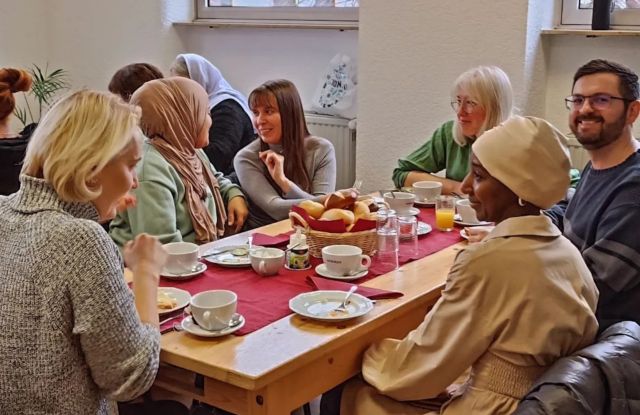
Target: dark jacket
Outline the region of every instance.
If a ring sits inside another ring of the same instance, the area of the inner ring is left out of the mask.
[[[631,415],[640,414],[640,326],[634,322],[627,321],[614,324],[603,332],[596,343],[577,352],[573,355],[558,360],[534,385],[527,395],[523,398],[514,415],[560,414],[565,415],[582,414]]]
[[[256,137],[250,117],[245,112],[237,102],[231,99],[227,99],[219,103],[211,109],[212,126],[209,131],[209,144],[204,149],[209,159],[216,169],[222,173],[235,184],[239,184],[234,168],[233,160],[237,152],[253,141]]]
[[[31,135],[35,129],[36,124],[30,124],[20,133],[19,137],[7,139],[0,139],[0,195],[8,195],[14,193],[18,190],[20,185],[19,181],[19,177],[28,142]]]

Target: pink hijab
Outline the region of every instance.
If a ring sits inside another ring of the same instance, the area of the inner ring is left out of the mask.
[[[174,77],[147,82],[132,95],[131,103],[142,107],[141,127],[150,142],[176,170],[181,178],[185,187],[185,198],[196,236],[196,243],[201,244],[215,240],[224,233],[227,215],[218,182],[209,168],[196,153],[196,141],[205,123],[205,119],[208,113],[208,97],[205,91],[197,82],[181,77]],[[207,187],[211,190],[214,197],[217,215],[215,224],[206,207]]]

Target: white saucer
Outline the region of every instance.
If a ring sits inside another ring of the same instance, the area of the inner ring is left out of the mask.
[[[202,262],[198,262],[194,270],[189,272],[177,274],[171,273],[167,271],[163,271],[160,276],[170,280],[184,280],[192,278],[202,273],[207,269],[207,265]]]
[[[462,229],[460,232],[460,236],[466,240],[470,239],[469,238],[468,234],[467,234],[465,229]]]
[[[454,223],[461,226],[471,227],[476,226],[481,226],[490,225],[491,223],[492,222],[483,221],[473,222],[471,223],[467,222],[463,222],[459,214],[454,215]]]
[[[435,201],[421,200],[416,199],[413,204],[421,207],[432,207],[436,205]]]
[[[420,213],[420,209],[413,207],[412,207],[405,212],[396,212],[398,216],[414,216],[419,214]]]
[[[245,319],[241,314],[236,313],[232,319],[233,322],[236,318],[238,322],[234,325],[233,325],[221,330],[212,331],[203,329],[194,322],[192,316],[189,316],[182,320],[181,326],[183,330],[191,334],[201,337],[206,337],[210,338],[215,337],[219,337],[227,335],[233,333],[243,327],[245,323]]]
[[[308,266],[304,268],[290,268],[286,263],[284,266],[285,269],[293,271],[300,271],[307,270],[311,268],[311,264]]]
[[[355,280],[363,277],[368,274],[368,269],[364,269],[352,275],[342,276],[344,275],[335,275],[331,273],[327,270],[326,265],[323,263],[316,266],[315,271],[321,276],[330,279],[348,281]]]
[[[430,233],[432,231],[432,227],[428,224],[424,222],[419,221],[417,225],[417,235],[420,236]]]

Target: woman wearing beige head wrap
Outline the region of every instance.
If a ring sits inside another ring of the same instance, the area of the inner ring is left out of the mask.
[[[562,134],[543,119],[513,117],[479,137],[472,147],[471,171],[463,181],[462,188],[468,194],[479,219],[496,222],[496,227],[482,242],[469,246],[458,254],[449,274],[441,297],[419,326],[402,340],[386,339],[371,346],[365,353],[362,370],[364,381],[352,380],[343,391],[341,414],[427,414],[432,406],[428,400],[440,395],[470,367],[471,373],[462,386],[455,388],[441,412],[445,414],[511,414],[538,376],[556,360],[592,343],[597,330],[597,322],[594,314],[598,293],[590,273],[579,252],[540,211],[561,199],[569,186],[569,159]]]
[[[143,232],[158,236],[163,243],[183,240],[200,244],[215,240],[224,234],[227,224],[239,231],[249,213],[241,189],[216,172],[201,149],[208,144],[208,132],[211,122],[208,112],[208,96],[200,85],[189,79],[176,77],[151,81],[145,84],[132,95],[131,103],[142,108],[141,128],[148,139],[143,150],[143,159],[138,167],[139,186],[134,193],[138,205],[118,215],[111,225],[110,234],[119,245]],[[229,209],[224,209],[226,201]]]

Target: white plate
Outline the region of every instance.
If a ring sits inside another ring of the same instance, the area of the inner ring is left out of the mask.
[[[332,311],[341,304],[347,294],[345,291],[334,291],[324,290],[300,294],[289,301],[289,308],[294,312],[302,316],[323,321],[342,321],[351,319],[362,316],[373,309],[373,305],[372,301],[365,297],[356,293],[352,294],[348,303],[346,312],[336,311]]]
[[[163,271],[160,276],[170,280],[184,280],[192,278],[202,273],[207,269],[207,265],[202,262],[198,262],[198,263],[193,271],[184,273],[178,274],[171,273],[167,271]]]
[[[224,246],[225,251],[218,254],[210,255],[203,256],[203,258],[209,262],[222,266],[227,267],[246,267],[251,265],[250,259],[248,254],[243,256],[235,256],[230,252],[234,249],[238,248],[242,248],[246,249],[248,245],[233,245],[229,246]]]
[[[336,280],[349,281],[358,279],[363,277],[367,275],[369,269],[364,269],[352,275],[346,275],[348,276],[341,275],[337,275],[330,273],[326,267],[326,264],[323,263],[316,266],[315,271],[321,276],[327,278]]]
[[[225,329],[212,331],[203,329],[194,322],[192,316],[189,316],[182,320],[181,327],[183,330],[191,334],[201,337],[206,337],[211,338],[224,336],[233,333],[241,328],[245,325],[245,319],[241,314],[235,313],[232,319],[233,324],[226,328]]]
[[[454,223],[461,226],[466,226],[470,227],[477,226],[481,226],[490,225],[491,223],[492,222],[480,221],[473,223],[463,222],[459,214],[455,214],[454,219]]]
[[[460,236],[466,240],[470,239],[469,238],[469,236],[467,234],[465,229],[462,229],[460,232]]]
[[[176,306],[171,309],[158,309],[158,313],[161,315],[165,315],[186,307],[190,303],[191,297],[190,293],[186,291],[177,288],[169,287],[158,287],[158,295],[162,292],[166,293],[169,297],[176,300]]]
[[[427,234],[431,232],[432,231],[432,227],[428,224],[424,222],[419,221],[417,225],[417,235],[419,236]]]

